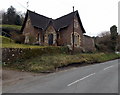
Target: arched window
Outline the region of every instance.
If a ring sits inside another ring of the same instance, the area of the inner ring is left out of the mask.
[[[27,34],[25,37],[25,42],[26,44],[29,43],[29,36]]]
[[[80,36],[76,31],[74,34],[74,45],[76,46],[80,46]],[[71,42],[73,46],[73,32],[71,35]]]

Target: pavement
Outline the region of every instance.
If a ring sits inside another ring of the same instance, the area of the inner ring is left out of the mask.
[[[17,83],[6,85],[4,83],[3,88],[3,93],[118,93],[118,65],[120,61],[120,59],[118,60],[119,59],[111,61],[110,61],[102,63],[98,63],[98,64],[81,67],[76,67],[58,72],[53,73],[46,75],[38,75],[24,78],[20,81],[15,82]]]

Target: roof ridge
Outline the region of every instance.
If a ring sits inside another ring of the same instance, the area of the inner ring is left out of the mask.
[[[52,19],[48,17],[35,12],[31,11],[32,10],[28,10],[26,11],[31,12],[37,15],[42,16],[46,18],[50,19]]]
[[[79,11],[77,10],[73,12],[71,12],[58,18],[57,18],[53,20],[57,20],[69,15],[73,13],[75,13]]]
[[[35,12],[34,12],[30,10],[26,10],[40,16],[46,17],[46,18],[54,20],[54,21],[61,18],[66,16],[72,14],[73,12],[71,12],[67,14],[62,16],[55,19],[51,18],[48,17]],[[75,13],[79,11],[77,10],[75,11],[74,12]]]

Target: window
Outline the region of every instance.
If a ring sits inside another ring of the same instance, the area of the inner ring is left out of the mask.
[[[78,38],[76,34],[74,37],[74,44],[77,45],[78,43]]]
[[[25,43],[29,43],[29,36],[25,36]]]
[[[74,45],[76,46],[80,46],[80,36],[76,31],[74,34]],[[72,34],[71,37],[72,35],[71,40],[72,45],[73,43],[73,32]]]

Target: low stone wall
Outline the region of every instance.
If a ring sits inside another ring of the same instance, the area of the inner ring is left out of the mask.
[[[18,61],[21,62],[26,60],[27,59],[31,59],[29,58],[40,56],[46,54],[51,54],[64,53],[68,53],[68,48],[66,47],[48,47],[44,48],[33,48],[35,49],[31,48],[2,48],[2,63],[10,63]]]
[[[17,48],[3,48],[2,51],[2,62],[5,63],[11,63],[12,61],[18,59],[16,58],[20,58],[18,57],[23,53],[23,49],[19,48],[15,49]]]

